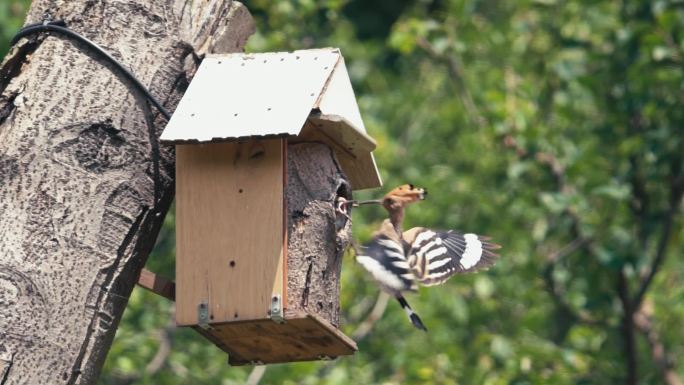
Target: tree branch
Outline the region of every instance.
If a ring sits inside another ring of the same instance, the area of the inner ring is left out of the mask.
[[[450,74],[455,83],[461,102],[468,113],[479,128],[483,128],[489,124],[479,110],[466,85],[464,77],[462,73],[461,68],[455,57],[439,53],[424,37],[417,37],[416,42],[417,46],[424,50],[432,59],[446,64]]]
[[[257,365],[253,367],[253,368],[245,382],[246,385],[258,385],[266,371],[268,367],[265,365]]]
[[[626,385],[636,385],[638,373],[637,368],[637,356],[635,335],[634,314],[634,308],[630,297],[628,284],[623,268],[618,273],[618,285],[617,290],[623,310],[622,323],[622,332],[625,345],[624,353],[626,361],[627,372]]]
[[[550,254],[545,258],[547,262],[544,268],[542,275],[544,279],[547,291],[549,293],[556,304],[564,313],[583,323],[591,325],[596,325],[602,322],[593,318],[588,312],[574,309],[564,296],[565,290],[559,286],[553,275],[556,263],[566,256],[571,254],[583,247],[590,241],[587,239],[578,237],[574,240],[557,251]]]
[[[656,255],[647,271],[643,273],[641,283],[638,291],[633,300],[636,309],[638,309],[643,299],[660,267],[663,263],[665,259],[667,248],[671,233],[673,218],[677,209],[673,207],[668,212],[663,225],[663,232],[659,241]]]
[[[665,30],[662,27],[658,27],[654,30],[663,38],[664,43],[669,47],[672,53],[672,60],[679,64],[683,64],[682,56],[684,55],[684,52],[680,46],[675,40],[671,33]]]
[[[639,289],[633,301],[635,310],[638,309],[655,276],[664,262],[667,254],[667,250],[672,231],[672,228],[675,216],[678,213],[684,191],[684,174],[681,162],[681,158],[678,158],[673,161],[671,168],[672,172],[672,179],[670,187],[670,204],[663,225],[663,231],[657,247],[656,254],[648,270],[641,274],[642,277]]]
[[[352,338],[357,341],[361,340],[367,336],[373,328],[377,322],[383,315],[389,300],[390,296],[384,292],[380,292],[378,296],[375,304],[372,310],[368,315],[364,321],[359,325],[352,335]]]
[[[380,320],[386,309],[390,296],[384,292],[381,291],[378,296],[372,310],[359,325],[356,330],[352,334],[352,338],[357,342],[368,336],[378,321]],[[331,369],[335,366],[335,361],[328,361],[318,369],[318,377],[321,378],[328,374]]]
[[[648,217],[647,213],[648,213],[650,205],[650,198],[646,190],[644,177],[641,173],[641,169],[636,156],[630,156],[629,162],[632,170],[630,180],[633,198],[629,206],[638,219],[637,226],[637,231],[641,246],[646,251],[648,240],[648,234],[645,230]]]
[[[646,303],[634,314],[634,321],[636,326],[644,335],[650,346],[652,359],[660,369],[664,384],[669,385],[684,385],[681,379],[676,372],[673,358],[669,355],[656,330],[653,326],[652,315],[652,304]]]
[[[571,316],[581,322],[592,325],[603,323],[595,319],[586,311],[576,311],[567,301],[564,297],[564,291],[558,285],[553,276],[556,263],[563,258],[581,248],[585,248],[592,255],[596,255],[592,238],[584,234],[581,228],[581,219],[577,213],[570,208],[565,208],[562,213],[571,220],[571,231],[575,239],[559,250],[548,255],[546,259],[546,264],[543,271],[543,276],[547,290],[556,304],[562,312]],[[515,151],[516,155],[521,159],[533,159],[542,166],[546,167],[553,178],[556,190],[563,194],[572,194],[577,190],[570,184],[567,179],[565,166],[552,154],[545,152],[531,152],[524,148],[510,135],[506,135],[503,139],[504,146]]]
[[[170,334],[175,327],[175,321],[173,317],[169,317],[169,321],[165,327],[154,334],[156,334],[159,345],[157,352],[153,358],[148,364],[145,369],[145,373],[149,375],[154,375],[163,367],[171,351],[171,346],[172,346]]]
[[[566,256],[574,252],[579,249],[587,243],[588,239],[578,237],[571,242],[560,249],[548,255],[546,259],[549,263],[555,263],[562,259]]]
[[[175,321],[173,317],[169,317],[169,321],[165,327],[152,333],[156,335],[159,345],[156,354],[143,370],[145,374],[151,377],[158,373],[164,366],[171,351],[171,333],[175,328]],[[142,377],[142,373],[133,373],[129,374],[114,374],[112,380],[118,385],[132,385],[139,381]]]

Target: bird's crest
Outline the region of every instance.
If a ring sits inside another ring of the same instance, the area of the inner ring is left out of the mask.
[[[427,190],[423,188],[414,186],[413,184],[405,184],[395,188],[385,195],[383,202],[383,206],[389,210],[394,210],[405,207],[406,205],[423,200],[424,200],[427,195]]]

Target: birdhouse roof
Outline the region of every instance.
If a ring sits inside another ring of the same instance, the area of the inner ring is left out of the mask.
[[[203,60],[187,90],[161,136],[161,142],[177,144],[217,142],[250,138],[272,137],[276,136],[319,140],[327,143],[335,152],[354,189],[379,187],[381,183],[372,153],[376,145],[374,140],[366,134],[345,64],[339,49],[327,48],[288,52],[247,54],[241,53],[208,56]]]

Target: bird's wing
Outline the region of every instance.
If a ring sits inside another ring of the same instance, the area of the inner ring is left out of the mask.
[[[494,264],[500,256],[492,251],[501,247],[489,241],[489,238],[470,233],[463,234],[455,231],[438,231],[422,228],[413,228],[404,233],[404,239],[409,243],[410,247],[407,257],[408,266],[418,282],[427,286],[440,284],[446,282],[453,274],[471,272],[485,269]]]
[[[403,246],[396,241],[382,235],[378,235],[362,249],[362,255],[357,255],[356,259],[373,277],[384,289],[392,294],[417,289],[415,278],[408,265]]]

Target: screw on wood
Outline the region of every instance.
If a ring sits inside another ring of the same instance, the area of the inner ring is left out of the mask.
[[[269,312],[270,318],[275,322],[284,325],[285,321],[283,313],[281,296],[279,294],[273,296],[271,302],[271,306]]]
[[[209,318],[210,320],[208,302],[203,300],[198,306],[198,324],[202,329],[209,330],[213,329],[209,324]]]

